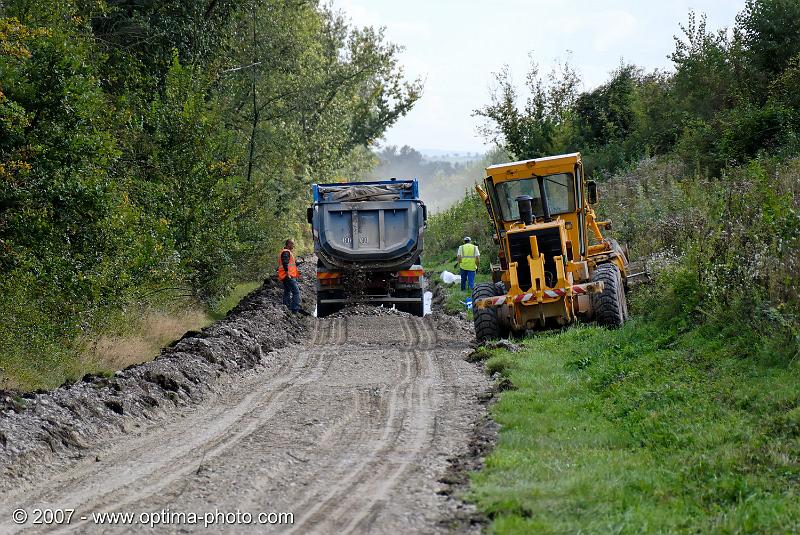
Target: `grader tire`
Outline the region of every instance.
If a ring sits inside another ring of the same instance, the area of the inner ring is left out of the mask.
[[[477,308],[473,305],[480,299],[494,297],[496,293],[495,285],[491,283],[477,283],[472,293],[473,307],[473,314],[476,338],[479,343],[491,340],[499,339],[501,336],[499,323],[497,313],[494,308]]]
[[[498,322],[499,338],[508,338],[512,335],[511,331],[510,326],[506,324],[498,317]],[[504,282],[500,281],[494,283],[495,296],[501,296],[507,294],[508,290]]]
[[[602,264],[597,267],[592,275],[592,282],[603,282],[604,288],[601,293],[592,294],[592,304],[596,321],[599,325],[611,328],[621,327],[628,318],[628,312],[624,286],[620,272],[617,266],[613,264]]]

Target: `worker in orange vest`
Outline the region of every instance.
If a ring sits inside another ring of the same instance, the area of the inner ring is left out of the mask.
[[[292,313],[300,313],[304,312],[300,308],[300,289],[298,281],[300,276],[293,252],[294,247],[294,243],[292,239],[287,239],[283,248],[279,256],[279,266],[277,272],[278,278],[283,284],[284,289],[283,298],[283,303],[289,308]]]

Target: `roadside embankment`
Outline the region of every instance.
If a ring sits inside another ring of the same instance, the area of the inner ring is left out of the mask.
[[[198,402],[214,389],[215,382],[222,375],[249,369],[261,362],[269,352],[302,339],[307,331],[306,319],[289,313],[281,303],[282,287],[276,280],[268,279],[262,287],[246,296],[224,319],[196,332],[188,332],[178,341],[163,350],[155,360],[121,370],[108,377],[87,375],[81,381],[52,390],[19,395],[8,392],[0,392],[0,481],[10,485],[19,474],[30,474],[30,465],[43,462],[46,458],[75,456],[92,444],[124,431],[138,420],[150,420],[168,416],[174,407]],[[308,262],[301,268],[305,277],[304,298],[313,301],[313,263]]]

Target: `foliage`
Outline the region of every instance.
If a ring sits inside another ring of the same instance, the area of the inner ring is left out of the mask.
[[[646,160],[629,172],[617,175],[601,185],[601,208],[614,222],[616,238],[629,245],[632,257],[641,259],[653,274],[664,277],[659,288],[653,291],[653,303],[647,310],[662,310],[666,304],[675,303],[664,314],[688,325],[710,324],[725,328],[735,325],[741,337],[754,350],[784,361],[800,356],[800,255],[800,162],[796,159],[760,158],[745,166],[726,170],[722,180],[685,178],[685,168],[675,160]],[[682,273],[693,273],[693,286],[687,284]],[[672,295],[673,287],[680,287],[673,298],[665,299],[664,295]]]
[[[486,118],[487,123],[483,130],[484,135],[490,140],[518,159],[534,158],[548,155],[558,150],[562,136],[560,130],[570,128],[575,100],[578,77],[573,68],[566,62],[552,70],[546,83],[540,78],[538,65],[532,61],[531,69],[526,78],[527,95],[524,108],[520,110],[517,106],[519,95],[507,65],[496,76],[496,86],[491,94],[491,103],[475,111],[473,115]]]
[[[497,248],[492,239],[494,232],[492,225],[483,202],[474,190],[466,192],[463,200],[449,208],[430,217],[425,235],[425,255],[438,259],[451,259],[455,262],[457,249],[462,243],[465,236],[471,237],[474,244],[478,246],[481,252],[482,260],[480,268],[482,272],[488,272],[489,261],[497,256]]]
[[[490,104],[474,112],[487,120],[484,129],[487,138],[520,159],[578,150],[584,153],[589,169],[608,175],[644,157],[675,152],[701,175],[718,176],[726,166],[743,163],[763,152],[773,153],[797,147],[797,136],[800,131],[800,111],[794,90],[800,46],[800,8],[795,0],[748,0],[731,33],[723,29],[715,32],[708,30],[705,17],[690,13],[670,57],[674,65],[674,73],[644,73],[635,66],[623,65],[612,73],[609,82],[578,96],[573,92],[579,77],[569,65],[555,69],[546,81],[539,76],[538,66],[533,62],[526,81],[527,96],[523,107],[518,106],[520,96],[506,68],[496,76],[497,84],[490,96]]]
[[[276,245],[292,234],[303,244],[302,220],[311,181],[333,177],[343,168],[371,165],[363,156],[384,131],[411,108],[421,92],[420,83],[406,81],[397,59],[400,48],[386,41],[381,30],[349,27],[343,16],[313,1],[245,0],[140,2],[136,1],[70,0],[48,3],[13,0],[0,5],[0,306],[0,365],[13,359],[30,360],[31,378],[40,373],[44,357],[28,358],[53,351],[75,353],[74,340],[100,334],[117,311],[169,287],[215,308],[238,281],[259,279],[274,269]],[[74,370],[62,369],[47,376],[74,376]]]
[[[800,35],[797,30],[800,19],[800,4],[791,0],[747,0],[744,10],[737,16],[737,26],[749,62],[757,72],[769,75],[777,75],[785,69],[791,60],[800,54]]]

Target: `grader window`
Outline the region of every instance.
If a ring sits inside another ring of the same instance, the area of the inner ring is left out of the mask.
[[[503,220],[510,221],[520,219],[518,206],[515,200],[519,196],[528,195],[533,198],[532,206],[534,214],[538,218],[543,216],[542,206],[538,184],[536,178],[530,178],[499,183],[495,186]],[[569,173],[546,175],[544,183],[551,214],[575,212],[575,188],[573,175]]]

